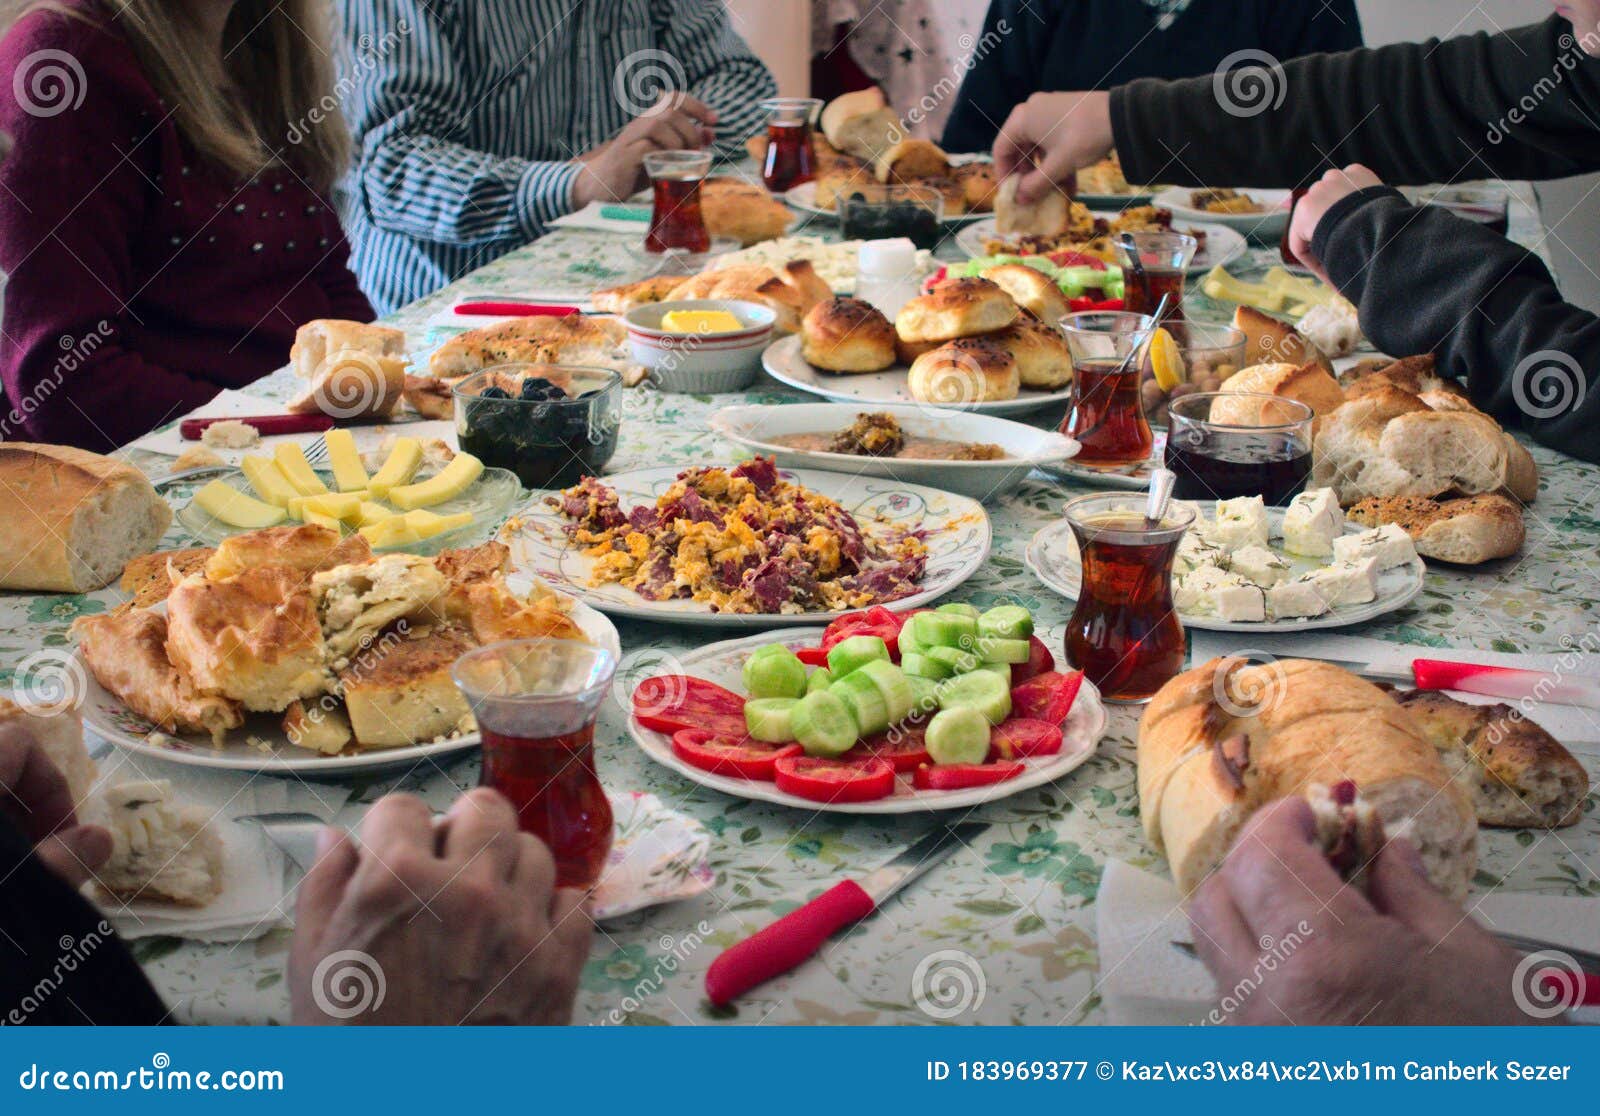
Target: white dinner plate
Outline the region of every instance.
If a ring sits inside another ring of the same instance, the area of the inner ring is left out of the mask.
[[[1201,275],[1215,267],[1229,264],[1247,251],[1247,241],[1241,233],[1212,221],[1190,221],[1174,219],[1174,231],[1182,232],[1192,227],[1206,232],[1206,242],[1197,253],[1187,270],[1189,275]],[[993,217],[987,217],[963,227],[955,236],[956,243],[970,259],[991,255],[984,249],[985,241],[998,236]]]
[[[981,504],[969,497],[886,478],[813,470],[783,470],[784,478],[832,499],[868,527],[872,524],[923,531],[928,555],[920,592],[889,603],[898,608],[918,607],[954,590],[980,568],[989,553],[992,526]],[[545,583],[611,615],[633,619],[703,626],[760,628],[827,622],[844,612],[816,612],[797,614],[740,614],[715,612],[708,603],[684,599],[652,602],[621,583],[590,584],[595,561],[569,538],[564,528],[571,521],[540,499],[516,515],[522,529],[501,534],[511,547],[515,567],[543,579]],[[665,466],[603,476],[600,481],[616,492],[622,509],[651,505],[680,476],[683,466]]]
[[[770,439],[796,434],[834,433],[850,426],[861,410],[836,403],[815,404],[743,405],[725,407],[712,416],[709,425],[718,435],[752,452],[773,456],[780,467],[831,469],[926,485],[989,502],[1015,490],[1033,467],[1063,463],[1079,449],[1076,442],[1060,434],[989,415],[911,405],[878,405],[873,411],[892,415],[908,437],[998,445],[1007,455],[992,462],[876,457],[791,448]]]
[[[1096,487],[1125,490],[1143,490],[1148,488],[1150,477],[1154,470],[1163,463],[1167,434],[1164,430],[1154,430],[1152,455],[1144,461],[1134,465],[1102,469],[1080,464],[1072,460],[1044,464],[1039,467],[1041,471],[1060,480]]]
[[[85,726],[111,743],[136,753],[184,765],[281,775],[289,774],[339,776],[401,765],[411,765],[479,746],[480,738],[476,733],[449,740],[330,756],[320,755],[292,745],[280,726],[281,714],[247,714],[244,726],[231,732],[219,749],[203,733],[178,736],[163,734],[168,742],[152,743],[149,737],[160,730],[132,712],[94,678],[79,653],[75,658],[86,682],[82,712]],[[611,651],[620,661],[622,647],[615,627],[606,616],[578,602],[573,602],[570,615],[592,643]],[[515,573],[507,580],[515,592],[527,592],[529,580]],[[165,611],[164,602],[155,609]]]
[[[1092,756],[1107,726],[1107,714],[1096,687],[1085,678],[1064,726],[1065,744],[1057,755],[1024,759],[1025,771],[1013,779],[988,786],[946,791],[916,790],[908,773],[898,774],[893,795],[869,802],[826,804],[784,793],[772,782],[742,779],[714,774],[683,762],[673,753],[670,735],[646,728],[630,716],[629,732],[650,758],[697,783],[734,796],[780,804],[813,812],[824,811],[859,814],[899,814],[973,807],[1054,781],[1074,770]],[[682,673],[743,693],[742,668],[751,651],[780,641],[792,649],[818,645],[823,633],[822,627],[764,633],[712,644],[682,655],[678,661]]]
[[[1289,220],[1289,190],[1237,187],[1237,191],[1250,197],[1265,207],[1261,212],[1245,214],[1226,214],[1192,208],[1189,203],[1193,187],[1170,187],[1156,193],[1152,204],[1172,211],[1175,224],[1195,224],[1204,223],[1221,225],[1260,242],[1278,242]]]
[[[1187,627],[1215,631],[1273,633],[1348,626],[1361,623],[1402,608],[1420,593],[1424,583],[1425,565],[1420,558],[1380,573],[1377,598],[1365,604],[1339,606],[1320,616],[1255,622],[1222,620],[1214,615],[1178,611],[1180,621]],[[1081,565],[1076,540],[1067,521],[1063,519],[1036,532],[1025,553],[1025,564],[1041,582],[1067,599],[1076,601],[1081,584]],[[1329,564],[1328,560],[1306,559],[1281,551],[1283,508],[1267,508],[1269,542],[1275,542],[1274,552],[1290,561],[1292,577]],[[1200,510],[1203,518],[1213,518],[1213,507],[1201,503]],[[1344,534],[1356,534],[1366,529],[1347,522]]]
[[[873,407],[885,404],[933,405],[920,403],[911,396],[908,385],[909,369],[901,364],[877,373],[834,373],[817,368],[805,360],[801,352],[802,338],[798,335],[790,335],[773,342],[762,354],[763,368],[776,380],[794,388],[835,401]],[[1072,393],[1070,384],[1058,390],[1048,391],[1022,388],[1016,399],[975,403],[958,409],[990,415],[1015,415],[1070,403]]]

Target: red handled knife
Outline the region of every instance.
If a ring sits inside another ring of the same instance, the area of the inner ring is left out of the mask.
[[[954,852],[971,844],[988,828],[988,823],[966,822],[937,828],[923,836],[887,863],[858,881],[845,880],[811,901],[722,953],[713,961],[706,975],[706,991],[713,1004],[723,1005],[762,983],[792,970],[817,953],[833,933],[872,914],[890,898]]]
[[[1324,660],[1371,679],[1394,682],[1426,690],[1452,690],[1515,701],[1525,700],[1600,709],[1600,682],[1582,673],[1593,668],[1575,665],[1572,671],[1549,671],[1434,659],[1385,656],[1380,660],[1358,662],[1329,658]]]

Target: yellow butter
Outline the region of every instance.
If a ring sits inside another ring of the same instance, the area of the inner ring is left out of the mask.
[[[661,320],[661,329],[668,332],[688,334],[702,334],[737,331],[742,328],[740,321],[731,312],[722,310],[674,310],[666,313]]]

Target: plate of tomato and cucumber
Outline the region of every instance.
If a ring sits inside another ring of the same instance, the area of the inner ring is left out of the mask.
[[[715,643],[680,658],[680,671],[646,678],[633,691],[630,732],[651,758],[700,784],[731,794],[803,808],[883,814],[974,806],[1058,779],[1089,759],[1106,728],[1106,713],[1097,690],[1079,672],[1057,670],[1048,649],[1033,632],[1033,619],[1025,609],[1007,604],[982,612],[968,604],[897,613],[881,606],[840,617],[826,628],[792,629]]]

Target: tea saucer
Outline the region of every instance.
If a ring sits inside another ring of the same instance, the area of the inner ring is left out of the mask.
[[[1151,473],[1163,464],[1167,433],[1156,429],[1151,456],[1144,461],[1133,465],[1107,469],[1096,468],[1080,464],[1071,459],[1060,462],[1036,466],[1041,471],[1062,481],[1079,482],[1094,487],[1129,490],[1143,490],[1148,488]]]

